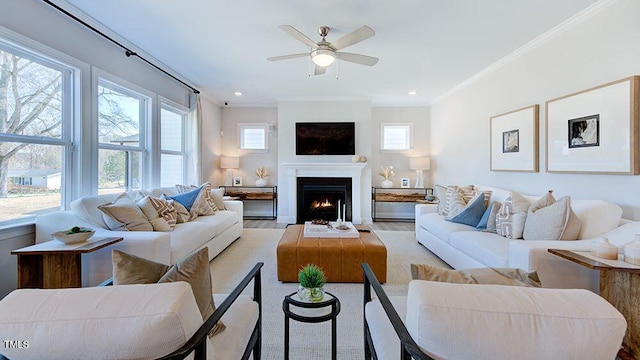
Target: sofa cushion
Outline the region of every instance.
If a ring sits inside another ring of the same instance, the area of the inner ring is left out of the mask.
[[[535,287],[541,287],[540,281],[536,272],[527,272],[521,269],[507,268],[483,268],[456,270],[441,268],[425,264],[411,264],[410,266],[412,279],[443,282],[467,284],[488,284]]]
[[[481,192],[475,195],[468,203],[461,208],[457,205],[452,209],[450,215],[445,219],[454,222],[464,224],[475,227],[483,216],[485,209],[485,194]]]
[[[444,218],[436,213],[428,213],[420,216],[419,224],[428,231],[443,241],[448,243],[452,233],[462,231],[466,231],[475,230],[475,228],[468,225],[450,222],[445,220]]]
[[[259,315],[258,304],[252,300],[252,298],[246,295],[240,295],[233,303],[221,319],[226,325],[226,330],[211,338],[210,340],[215,350],[215,359],[241,359],[243,354],[251,336]],[[227,295],[223,294],[213,294],[215,303],[220,304],[226,299]]]
[[[105,194],[107,195],[91,196],[81,197],[81,198],[74,200],[70,203],[70,207],[74,215],[87,222],[105,229],[109,229],[104,219],[104,213],[98,209],[98,206],[113,203],[120,194]]]
[[[510,192],[501,207],[496,216],[496,230],[499,235],[514,239],[522,238],[527,212],[530,205],[530,202],[517,192]]]
[[[169,282],[186,281],[191,287],[204,321],[215,311],[215,305],[212,293],[212,287],[207,247],[205,247],[180,261],[170,267],[145,259],[116,250],[112,252],[114,279],[114,285],[126,285],[140,283],[144,281],[162,283]],[[218,322],[210,332],[210,337],[224,330],[225,326],[222,322]],[[144,277],[137,275],[141,268],[148,275]],[[160,274],[159,278],[152,277],[165,268],[166,272]]]
[[[533,203],[529,209],[525,225],[523,236],[524,240],[576,240],[578,236],[580,228],[580,221],[571,208],[571,202],[570,197],[566,196],[557,201],[550,192],[538,201]]]
[[[25,289],[15,290],[0,301],[0,326],[3,338],[29,341],[28,349],[1,347],[0,353],[12,359],[154,359],[168,354],[180,347],[192,336],[203,322],[189,284],[182,282],[167,284],[94,287],[67,289]]]
[[[590,291],[579,289],[554,289],[492,285],[455,284],[414,280],[409,283],[406,323],[407,329],[417,344],[431,356],[438,359],[521,359],[525,358],[550,359],[615,359],[627,327],[624,317],[607,301]]]
[[[468,255],[483,264],[489,267],[503,268],[508,267],[509,249],[509,242],[513,240],[495,234],[484,232],[472,231],[453,232],[449,238],[450,245],[456,249]]]
[[[134,200],[130,198],[127,194],[123,193],[112,203],[98,206],[98,209],[104,213],[104,220],[110,230],[144,231],[153,231],[153,227],[147,218]]]

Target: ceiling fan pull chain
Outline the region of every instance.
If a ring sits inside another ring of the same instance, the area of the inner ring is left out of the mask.
[[[308,57],[308,77],[311,77],[312,62],[311,57]]]
[[[335,79],[338,80],[339,78],[339,62],[335,62]]]

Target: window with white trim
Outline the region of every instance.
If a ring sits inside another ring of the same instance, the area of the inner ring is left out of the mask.
[[[150,97],[141,94],[124,86],[102,78],[98,78],[97,93],[98,125],[98,194],[104,194],[141,189],[144,183],[143,178],[145,171],[144,155],[145,151],[145,132],[149,111]]]
[[[32,219],[39,213],[58,210],[65,203],[68,176],[71,172],[73,144],[72,140],[75,97],[76,69],[52,57],[0,38],[0,224],[4,224]]]
[[[413,144],[412,137],[413,131],[413,124],[408,123],[404,124],[396,123],[383,123],[381,126],[381,150],[398,151],[411,149]]]
[[[181,109],[162,101],[160,113],[160,146],[161,150],[160,167],[160,186],[165,187],[186,183],[185,178],[187,156],[185,146],[185,137],[187,113],[186,109]]]
[[[239,149],[254,150],[267,150],[268,148],[267,136],[268,132],[268,124],[238,124],[238,138]]]

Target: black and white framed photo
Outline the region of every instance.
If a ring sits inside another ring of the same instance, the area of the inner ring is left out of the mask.
[[[234,177],[233,180],[233,186],[242,186],[242,177]]]
[[[410,179],[408,178],[401,178],[401,188],[409,188],[410,186]]]
[[[550,173],[640,174],[640,159],[638,153],[640,118],[640,76],[633,76],[556,98],[546,102],[546,171]]]
[[[502,134],[503,140],[502,153],[515,153],[519,152],[519,129],[514,129],[516,130],[504,131]]]
[[[490,118],[490,171],[538,172],[538,130],[539,107],[537,104],[495,116]]]
[[[568,120],[568,147],[572,148],[599,146],[600,144],[600,129],[599,114]]]

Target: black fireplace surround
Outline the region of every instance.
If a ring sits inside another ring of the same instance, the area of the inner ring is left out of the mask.
[[[304,177],[297,177],[297,223],[302,224],[306,221],[317,219],[333,221],[337,220],[338,210],[338,199],[342,205],[346,203],[346,215],[344,221],[351,221],[352,215],[352,178]]]

